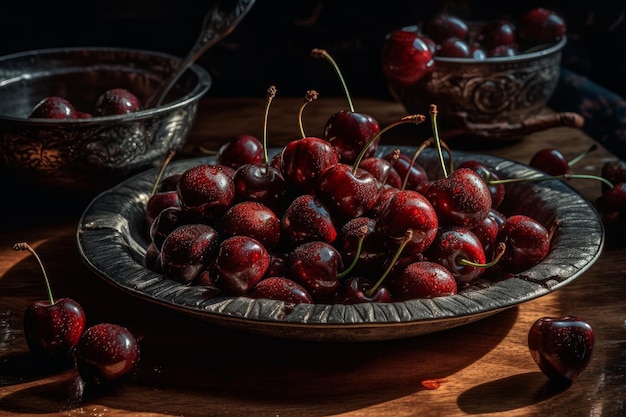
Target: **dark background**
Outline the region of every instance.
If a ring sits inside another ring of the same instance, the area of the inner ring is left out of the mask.
[[[327,96],[344,94],[339,81],[329,62],[309,56],[312,48],[327,49],[340,66],[352,95],[389,98],[380,70],[379,53],[386,33],[401,26],[419,23],[440,11],[445,10],[465,19],[486,20],[503,17],[513,19],[525,11],[538,6],[551,8],[564,18],[568,25],[568,43],[563,54],[563,66],[590,78],[599,84],[626,97],[626,28],[624,0],[488,2],[482,1],[405,1],[389,0],[371,5],[358,1],[325,1],[321,0],[285,1],[257,0],[250,12],[233,33],[197,61],[209,70],[214,82],[208,96],[233,96],[240,95],[264,97],[268,86],[276,85],[279,95],[300,96],[312,88]],[[64,1],[33,4],[27,1],[4,3],[0,18],[0,55],[35,49],[74,46],[117,46],[155,50],[183,56],[194,42],[210,2],[193,0],[110,1],[104,2]]]

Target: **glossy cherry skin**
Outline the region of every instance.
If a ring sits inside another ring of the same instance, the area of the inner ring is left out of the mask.
[[[566,23],[561,17],[551,10],[539,7],[530,10],[523,14],[519,20],[517,29],[520,42],[523,42],[529,46],[535,46],[540,44],[556,42],[560,40],[566,35],[567,27]]]
[[[170,191],[158,192],[150,196],[146,205],[146,224],[150,227],[158,215],[164,210],[170,208],[180,208],[180,201],[178,193],[175,189],[174,191]]]
[[[314,194],[317,184],[318,179],[327,168],[339,162],[339,155],[333,146],[326,140],[314,137],[307,137],[292,141],[283,147],[280,158],[281,172],[287,183],[288,188],[296,193],[301,193]]]
[[[518,48],[514,45],[499,45],[487,51],[487,57],[513,57],[519,54]]]
[[[555,176],[572,173],[568,161],[564,155],[559,150],[551,148],[545,148],[536,152],[532,157],[529,163],[530,166],[546,173],[546,174]]]
[[[99,323],[88,328],[83,334],[76,348],[76,363],[78,372],[85,383],[105,387],[119,380],[132,374],[136,369],[140,360],[140,348],[138,340],[127,328],[120,325],[109,323]]]
[[[600,175],[615,185],[621,182],[626,182],[626,161],[619,159],[614,159],[616,160],[606,161],[602,166]],[[603,193],[609,190],[609,186],[603,182],[601,184],[601,190]]]
[[[71,103],[65,98],[57,96],[49,96],[51,97],[46,97],[36,104],[31,111],[28,117],[33,118],[60,119],[73,119],[77,117],[77,111]]]
[[[369,142],[380,130],[379,123],[371,116],[367,114],[351,111],[343,110],[333,114],[328,120],[324,128],[323,138],[329,141],[336,150],[339,156],[341,162],[350,164],[354,162],[359,154]],[[369,145],[363,157],[366,158],[374,155],[380,139],[377,139]]]
[[[432,73],[435,65],[433,57],[434,53],[428,43],[433,41],[415,32],[399,29],[390,33],[385,40],[383,45],[381,54],[382,72],[388,79],[402,86],[410,86],[415,84]]]
[[[457,293],[457,284],[455,279],[447,268],[437,263],[428,261],[410,263],[400,272],[389,280],[388,287],[392,294],[394,301],[404,301],[413,299],[430,298],[453,295]]]
[[[432,182],[425,194],[437,213],[440,225],[451,225],[472,228],[480,224],[489,213],[492,207],[491,194],[489,188],[481,176],[474,170],[467,168],[457,168],[446,178],[436,180]]]
[[[494,184],[489,181],[492,180],[499,180],[500,178],[494,171],[482,162],[475,160],[467,160],[460,164],[457,168],[469,168],[473,170],[481,176],[488,186],[491,197],[491,205],[493,209],[497,209],[501,204],[505,197],[505,188],[504,184]]]
[[[405,184],[403,188],[410,190],[417,190],[420,186],[429,181],[428,175],[424,168],[417,162],[412,162],[412,158],[405,154],[400,154],[397,160],[393,164],[393,168],[398,174],[401,180],[401,184]],[[389,153],[383,157],[389,161],[393,161],[393,153]]]
[[[244,201],[233,205],[229,208],[219,222],[219,229],[224,238],[239,235],[248,236],[257,240],[267,249],[274,249],[280,242],[280,231],[281,227],[280,220],[274,212],[268,207],[260,203],[252,201]]]
[[[98,98],[96,102],[94,115],[99,116],[119,115],[137,112],[142,109],[142,103],[134,94],[127,90],[122,88],[113,88],[102,93]]]
[[[165,240],[171,232],[180,226],[193,222],[193,218],[191,217],[179,207],[169,207],[163,210],[162,210],[152,223],[149,229],[149,235],[152,243],[154,243],[156,249],[160,251]]]
[[[308,194],[304,194],[294,198],[281,219],[281,233],[287,243],[292,246],[296,246],[306,242],[317,240],[329,243],[334,242],[338,234],[331,214],[324,204],[315,197]]]
[[[610,189],[596,199],[596,207],[601,217],[602,222],[606,230],[609,237],[623,237],[626,233],[626,182],[618,182]]]
[[[376,285],[376,280],[367,278],[360,276],[353,276],[343,281],[335,299],[335,303],[342,304],[375,303],[386,303],[392,301],[392,296],[389,290],[383,285],[378,286],[370,296],[367,292]]]
[[[435,43],[440,44],[446,40],[452,38],[456,38],[462,40],[466,40],[469,34],[469,28],[466,22],[460,18],[447,13],[439,13],[430,19],[424,24],[423,29],[424,34],[433,40]]]
[[[409,228],[413,232],[410,240],[406,245],[404,250],[411,253],[415,252],[420,253],[424,251],[431,245],[435,238],[439,224],[437,214],[428,199],[418,192],[411,190],[400,190],[391,197],[376,220],[375,232],[385,241],[398,245],[402,243]]]
[[[215,260],[214,269],[214,283],[224,294],[232,296],[239,296],[251,290],[264,276],[268,268],[270,260],[270,256],[266,248],[256,239],[246,236],[232,236],[224,240],[220,246]]]
[[[219,218],[231,206],[235,199],[235,186],[231,175],[222,166],[210,164],[198,164],[186,170],[181,176],[177,185],[177,191],[179,198],[181,208],[187,212],[193,215],[201,217],[209,221]]]
[[[35,301],[26,309],[23,320],[24,334],[30,351],[37,360],[47,365],[58,365],[65,366],[70,364],[74,350],[78,343],[85,327],[86,317],[84,310],[78,302],[69,298],[59,298],[52,304],[47,300]]]
[[[263,162],[264,158],[264,150],[262,142],[254,136],[247,134],[241,134],[235,136],[221,145],[217,152],[216,159],[218,164],[228,166],[236,170],[236,169],[245,164],[259,164]]]
[[[335,247],[328,243],[319,241],[311,241],[295,247],[289,254],[287,260],[287,277],[297,282],[305,288],[311,295],[316,303],[333,303],[337,292],[340,288],[339,273],[343,267],[343,260],[339,252]]]
[[[584,371],[591,360],[594,348],[595,336],[594,330],[590,324],[579,317],[571,316],[564,316],[560,317],[541,317],[532,324],[528,334],[528,345],[532,358],[542,371],[552,382],[563,385],[568,385]]]
[[[456,38],[449,38],[439,43],[437,49],[436,56],[441,57],[468,58],[471,56],[470,48],[468,44],[464,40]]]
[[[280,276],[270,276],[259,281],[245,296],[257,299],[262,298],[284,301],[286,305],[286,312],[292,311],[296,304],[312,304],[314,301],[308,291],[301,285],[290,279]]]
[[[547,255],[550,249],[550,236],[546,228],[534,219],[525,215],[518,214],[507,217],[500,228],[497,239],[498,242],[504,242],[506,246],[505,252],[499,262],[499,266],[506,271],[513,273],[518,273],[528,269],[540,263]]]
[[[195,279],[199,273],[208,266],[216,254],[219,244],[219,236],[216,230],[212,227],[205,224],[191,223],[180,226],[171,232],[163,242],[161,250],[161,262],[162,268],[166,277],[181,283],[188,283]]]
[[[354,172],[352,166],[342,163],[338,163],[328,168],[320,177],[317,185],[315,194],[330,212],[333,218],[337,219],[342,222],[355,217],[359,217],[370,210],[376,202],[378,191],[378,182],[374,176],[369,172],[363,169],[357,168]]]
[[[237,168],[233,176],[233,180],[235,189],[235,197],[236,201],[254,201],[263,204],[271,209],[277,214],[282,214],[287,204],[287,184],[280,170],[269,165],[258,163],[256,164],[245,164]]]
[[[392,163],[385,158],[372,156],[374,157],[363,158],[358,167],[371,173],[378,182],[382,184],[386,184],[399,189],[402,185],[402,180],[399,174],[393,167]]]
[[[441,227],[434,242],[427,251],[426,256],[429,260],[440,264],[448,269],[454,277],[457,282],[459,288],[464,287],[478,279],[485,271],[483,267],[478,267],[461,264],[459,260],[463,259],[478,264],[486,264],[486,259],[482,244],[477,236],[470,229],[459,227],[452,227]]]
[[[496,253],[497,243],[497,238],[501,225],[503,224],[506,217],[501,213],[495,209],[492,209],[487,217],[477,226],[471,229],[472,231],[480,241],[484,249],[485,256],[488,261],[492,259]]]
[[[476,39],[487,51],[492,50],[499,46],[511,46],[516,44],[516,28],[513,22],[503,19],[497,19],[487,23],[487,24],[482,27]]]

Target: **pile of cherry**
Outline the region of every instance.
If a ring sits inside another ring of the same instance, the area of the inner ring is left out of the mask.
[[[341,303],[386,302],[453,295],[484,277],[502,279],[530,268],[543,260],[550,250],[550,230],[526,214],[506,216],[497,210],[505,197],[505,187],[495,172],[481,162],[471,160],[451,169],[454,161],[444,161],[441,142],[430,139],[412,155],[403,154],[397,149],[383,156],[375,156],[382,132],[402,123],[421,123],[427,119],[421,115],[407,116],[381,130],[374,117],[353,111],[341,111],[328,118],[323,137],[303,136],[290,142],[270,159],[262,142],[251,135],[239,135],[223,145],[217,153],[215,163],[202,163],[157,181],[146,210],[150,241],[146,257],[146,266],[172,280],[188,285],[203,285],[214,290],[214,296],[280,299],[290,306],[300,303]],[[442,159],[443,176],[431,179],[416,159],[425,147],[438,145]],[[430,115],[435,127],[437,110],[433,104]]]
[[[464,58],[478,60],[494,57],[511,57],[544,49],[554,44],[564,38],[567,27],[565,22],[560,16],[550,9],[540,7],[529,10],[516,20],[505,18],[495,19],[475,28],[470,27],[469,23],[456,16],[443,12],[436,15],[421,25],[406,27],[394,30],[386,38],[381,52],[382,72],[388,79],[405,86],[413,85],[432,72],[436,65],[434,58],[443,57]]]
[[[127,89],[121,88],[112,88],[99,95],[94,105],[93,112],[86,112],[76,108],[68,98],[59,96],[48,96],[39,101],[31,110],[28,116],[30,118],[59,119],[88,119],[94,117],[128,114],[142,110],[142,103],[140,99]]]

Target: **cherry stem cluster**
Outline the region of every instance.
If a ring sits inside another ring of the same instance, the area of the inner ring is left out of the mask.
[[[322,49],[314,48],[311,52],[311,56],[318,58],[323,58],[330,62],[334,68],[340,80],[344,90],[349,106],[351,112],[354,112],[354,108],[351,97],[348,90],[347,85],[338,65],[332,57],[326,50]]]
[[[31,253],[35,257],[38,262],[43,273],[44,278],[47,291],[48,298],[51,305],[55,302],[53,297],[51,288],[48,277],[43,264],[40,258],[36,252],[28,243],[24,242],[15,243],[12,249],[22,251],[27,251]]]

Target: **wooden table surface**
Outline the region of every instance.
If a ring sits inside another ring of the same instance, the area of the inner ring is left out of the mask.
[[[282,416],[569,416],[626,416],[626,284],[626,247],[608,240],[598,261],[574,282],[553,293],[460,328],[401,340],[354,343],[318,343],[272,338],[219,327],[133,297],[102,281],[84,265],[77,250],[76,230],[79,217],[91,197],[40,192],[21,197],[6,191],[2,197],[0,247],[0,416]],[[56,297],[72,297],[84,307],[89,323],[110,322],[125,325],[141,338],[142,362],[136,378],[117,387],[112,393],[79,399],[75,398],[76,371],[46,372],[34,368],[22,331],[23,312],[32,301],[46,298],[42,275],[33,256],[12,250],[13,243],[28,241],[38,252],[47,269]],[[527,349],[527,334],[532,323],[541,316],[580,315],[597,331],[592,363],[569,388],[559,391],[550,389]],[[180,157],[198,155],[198,146],[214,149],[234,134],[247,133],[263,137],[265,98],[222,99],[204,98],[188,143]],[[581,131],[565,126],[529,134],[519,141],[473,143],[466,139],[450,142],[452,148],[465,148],[526,162],[542,147],[555,147],[571,158],[584,151],[594,142]],[[297,123],[301,99],[276,97],[270,110],[268,128],[269,146],[279,146],[301,135]],[[302,118],[307,135],[320,135],[327,117],[346,106],[343,98],[320,98],[305,109]],[[355,110],[373,115],[383,126],[405,115],[404,109],[394,102],[355,98]],[[602,163],[615,157],[601,147],[575,166],[578,173],[599,174]],[[389,130],[380,143],[409,144],[423,141],[410,128]],[[599,182],[574,179],[570,184],[592,202],[600,193]],[[437,389],[425,389],[421,382],[437,378],[447,380]]]

